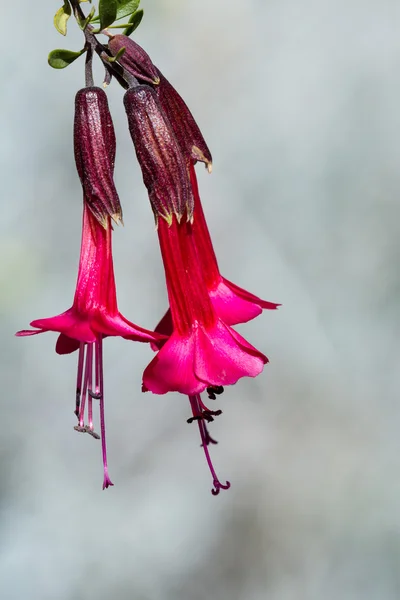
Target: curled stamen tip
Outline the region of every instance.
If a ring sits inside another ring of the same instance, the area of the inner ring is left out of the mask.
[[[103,490],[109,487],[114,486],[114,484],[113,484],[107,474],[104,478],[103,485]]]
[[[94,399],[100,400],[102,396],[101,393],[93,392],[92,390],[88,389],[88,393],[91,398]]]
[[[214,487],[211,491],[212,495],[216,496],[217,495],[218,495],[221,489],[226,490],[228,490],[231,486],[230,482],[228,481],[226,481],[225,485],[220,482],[219,480],[215,479],[214,479],[213,483]]]

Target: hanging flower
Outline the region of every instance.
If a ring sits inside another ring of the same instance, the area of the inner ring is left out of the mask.
[[[57,354],[67,354],[79,349],[75,413],[78,419],[77,431],[90,433],[95,439],[100,437],[94,430],[92,405],[94,400],[99,400],[100,420],[104,474],[103,489],[112,484],[108,474],[105,431],[102,342],[105,336],[121,336],[141,342],[155,342],[163,338],[130,322],[118,311],[112,254],[112,230],[109,216],[105,229],[99,224],[86,203],[84,203],[81,250],[76,290],[72,307],[58,316],[31,321],[30,325],[36,329],[19,331],[16,336],[29,336],[51,331],[59,332],[56,348]],[[85,421],[85,412],[87,402],[87,421]]]
[[[145,370],[143,376],[143,389],[159,394],[175,391],[188,395],[197,395],[210,386],[222,386],[236,383],[243,376],[255,377],[260,373],[268,359],[222,320],[218,316],[212,305],[205,282],[203,271],[196,248],[193,231],[194,225],[183,219],[180,224],[174,217],[170,226],[163,220],[159,220],[158,231],[159,240],[165,271],[173,329],[171,335]]]

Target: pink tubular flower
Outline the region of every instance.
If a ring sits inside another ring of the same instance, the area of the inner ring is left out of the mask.
[[[192,229],[194,242],[197,249],[197,256],[201,266],[206,286],[215,311],[220,318],[228,325],[233,325],[247,322],[261,314],[263,309],[276,309],[281,305],[263,300],[238,286],[221,276],[202,206],[199,194],[194,164],[190,163],[190,175],[194,199],[194,220]],[[168,336],[172,333],[172,322],[170,308],[156,327],[155,331]]]
[[[236,383],[240,378],[246,376],[255,377],[261,372],[268,359],[223,321],[219,318],[212,305],[205,282],[194,239],[194,226],[189,222],[180,222],[174,217],[170,226],[163,219],[159,219],[158,234],[166,278],[173,328],[171,335],[145,370],[143,376],[143,389],[160,395],[174,390],[190,396],[199,394],[208,387],[217,387]]]
[[[75,413],[78,419],[77,431],[89,433],[97,439],[101,436],[94,432],[92,412],[92,399],[99,399],[100,408],[100,421],[104,474],[103,488],[113,485],[108,474],[104,417],[103,364],[102,353],[102,341],[105,336],[121,336],[141,342],[154,342],[160,339],[159,335],[142,328],[130,322],[118,311],[112,254],[112,230],[109,216],[106,229],[101,226],[84,201],[83,223],[81,249],[78,275],[74,300],[72,307],[58,316],[32,321],[30,325],[38,329],[18,331],[17,336],[28,336],[50,331],[60,332],[55,349],[58,354],[67,354],[79,349],[76,395],[76,406]],[[86,426],[84,417],[86,401],[88,405],[88,420]]]

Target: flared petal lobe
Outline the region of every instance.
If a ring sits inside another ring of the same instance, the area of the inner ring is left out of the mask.
[[[232,325],[248,322],[261,314],[263,309],[268,309],[272,310],[276,309],[281,305],[263,300],[221,277],[221,280],[215,289],[210,289],[209,292],[211,300],[216,311],[220,318],[227,324]]]
[[[144,388],[158,394],[174,391],[189,395],[200,393],[210,386],[222,386],[235,384],[242,377],[256,377],[263,369],[264,364],[268,362],[267,357],[260,352],[219,319],[214,327],[207,329],[199,325],[194,327],[191,335],[183,337],[176,333],[171,336],[148,366],[144,372],[143,379]]]

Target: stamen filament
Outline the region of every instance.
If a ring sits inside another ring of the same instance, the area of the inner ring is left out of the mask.
[[[76,403],[75,414],[79,419],[80,405],[82,388],[83,366],[84,362],[85,344],[81,341],[79,348],[79,352],[78,365],[77,373],[76,396]]]
[[[86,355],[85,359],[84,374],[84,379],[80,406],[79,419],[79,427],[84,429],[84,414],[86,402],[86,396],[88,387],[89,371],[91,366],[88,360],[88,352],[90,344],[85,343]]]
[[[98,384],[100,399],[100,421],[101,437],[103,461],[104,478],[103,481],[103,489],[113,486],[108,474],[107,453],[106,445],[105,426],[104,403],[103,369],[102,354],[102,338],[100,335],[96,342],[96,374],[98,378],[96,382],[96,390]]]
[[[92,388],[93,370],[93,343],[88,344],[87,355],[87,364],[89,365],[88,382],[88,427],[91,432],[93,429],[93,415],[92,396],[91,392]]]

